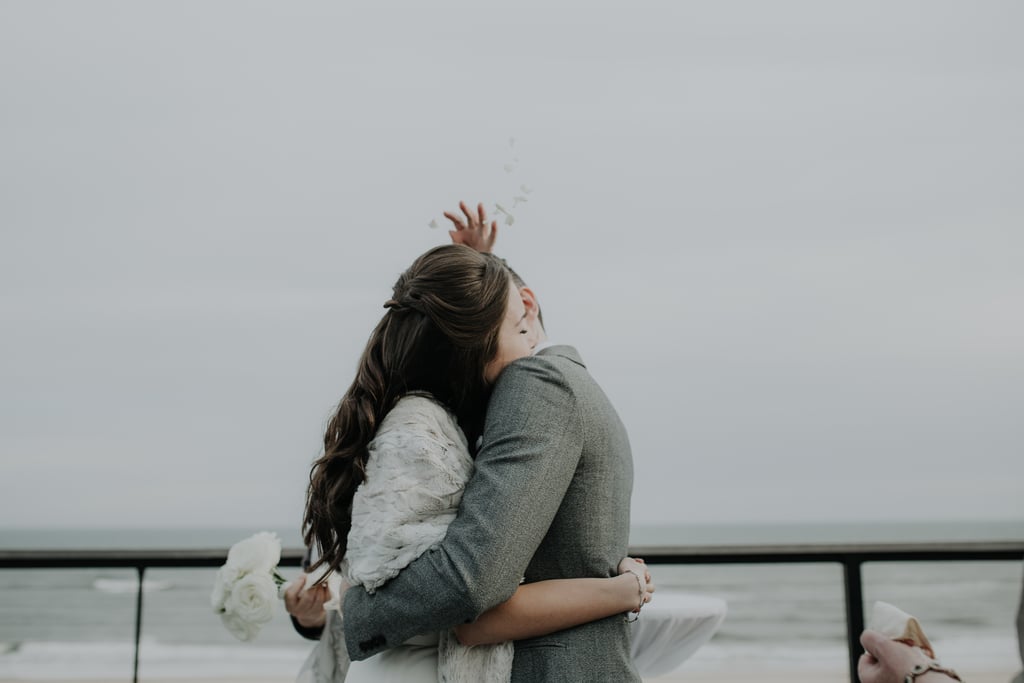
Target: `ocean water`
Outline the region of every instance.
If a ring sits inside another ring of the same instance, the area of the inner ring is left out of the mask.
[[[783,565],[657,565],[652,568],[660,588],[720,597],[729,602],[729,616],[712,640],[684,665],[683,671],[818,670],[846,670],[845,623],[841,570],[837,565],[787,564]],[[134,570],[7,570],[0,570],[0,680],[16,678],[65,678],[130,680],[137,580]],[[1015,624],[1023,577],[1021,562],[959,562],[951,563],[870,563],[863,570],[866,605],[876,600],[889,601],[920,617],[942,656],[965,671],[1014,671],[1020,667]],[[293,631],[283,609],[252,643],[239,643],[224,629],[208,605],[214,575],[213,569],[150,569],[145,576],[140,674],[145,677],[254,676],[290,676],[296,671],[312,646]],[[1024,523],[992,523],[981,525],[790,525],[730,527],[674,527],[635,529],[633,543],[754,543],[803,541],[1024,539]],[[0,548],[117,548],[226,547],[260,529],[141,530],[0,530]],[[278,531],[287,547],[299,546],[297,533]]]

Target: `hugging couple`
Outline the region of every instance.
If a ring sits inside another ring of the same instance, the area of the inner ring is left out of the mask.
[[[300,634],[319,640],[298,675],[300,683],[389,683],[604,682],[641,681],[631,660],[630,624],[655,589],[642,560],[626,557],[633,464],[626,432],[614,409],[573,348],[549,343],[536,295],[503,261],[490,254],[498,226],[488,223],[482,205],[473,212],[461,203],[462,216],[448,213],[453,243],[422,254],[399,278],[359,362],[356,375],[326,430],[323,455],[312,467],[304,520],[305,542],[320,554],[314,566],[342,580],[338,597],[332,598],[325,578],[305,586],[301,579],[286,592],[286,605]],[[920,648],[874,631],[864,631],[858,671],[861,683],[946,683],[962,679]]]
[[[461,214],[450,213],[452,243],[421,255],[399,278],[359,361],[356,376],[326,428],[323,454],[312,466],[303,525],[306,544],[318,550],[317,563],[343,579],[340,601],[332,601],[325,581],[293,584],[285,602],[300,634],[320,639],[300,673],[300,681],[364,682],[641,681],[630,658],[630,623],[655,589],[643,561],[626,557],[633,469],[627,433],[610,401],[591,376],[574,348],[548,342],[536,294],[500,259],[490,253],[498,231],[480,204],[475,211],[460,203]]]

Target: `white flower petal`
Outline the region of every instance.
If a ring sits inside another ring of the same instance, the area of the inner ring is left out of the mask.
[[[269,574],[257,573],[243,576],[233,587],[225,602],[226,613],[247,624],[255,625],[257,633],[261,626],[272,619],[278,599],[277,594],[277,587]]]
[[[278,565],[280,560],[281,544],[276,534],[268,532],[261,532],[235,544],[229,551],[226,566],[245,572],[268,572]]]

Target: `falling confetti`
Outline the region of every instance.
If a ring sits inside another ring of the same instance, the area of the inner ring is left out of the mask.
[[[505,206],[510,206],[514,210],[521,204],[526,204],[529,200],[528,196],[534,189],[524,184],[519,187],[520,193],[512,196],[511,203],[507,202],[503,205],[499,203],[494,203],[494,218],[501,221],[504,225],[509,226],[515,224],[516,216]],[[509,151],[507,159],[511,159],[502,166],[506,174],[511,174],[518,171],[521,161],[520,157],[516,154],[517,138],[509,135],[508,140]],[[436,229],[441,227],[437,220],[429,220],[428,227],[432,229]],[[499,214],[504,216],[504,221],[500,218]]]

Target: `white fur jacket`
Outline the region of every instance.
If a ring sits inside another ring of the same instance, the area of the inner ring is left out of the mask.
[[[346,576],[348,583],[372,592],[397,575],[407,565],[444,538],[448,526],[455,517],[465,486],[474,470],[465,437],[452,416],[442,405],[426,395],[404,396],[385,417],[368,449],[366,478],[355,493],[352,510],[352,526],[348,536]],[[458,643],[451,628],[439,634],[438,682],[445,683],[504,683],[510,680],[513,652],[512,642],[466,648]],[[328,603],[328,622],[322,638],[301,671],[299,680],[320,683],[339,683],[344,680],[349,664],[342,631],[343,625],[337,602]]]

